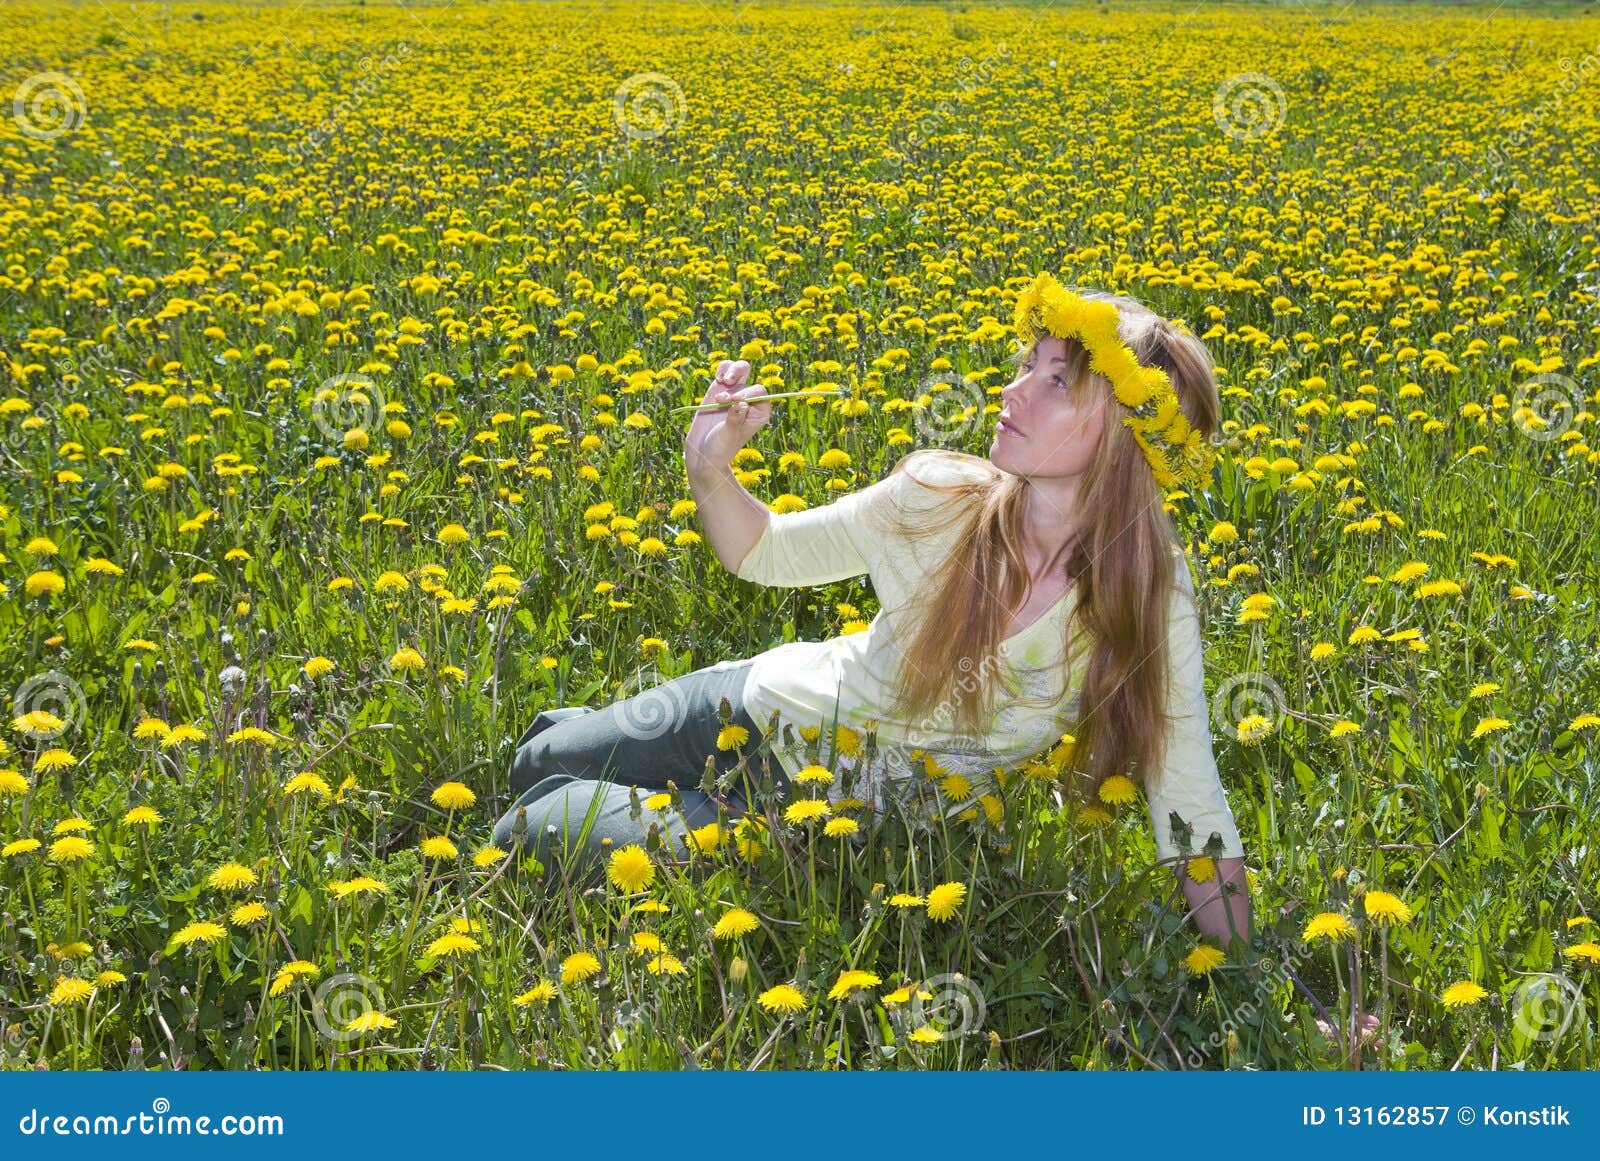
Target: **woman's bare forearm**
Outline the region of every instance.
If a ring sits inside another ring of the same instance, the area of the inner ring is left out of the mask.
[[[1202,935],[1214,938],[1223,950],[1229,950],[1231,941],[1236,935],[1249,943],[1251,918],[1249,893],[1243,858],[1220,858],[1215,861],[1215,877],[1204,883],[1197,883],[1179,869],[1180,882],[1193,913],[1196,927]]]
[[[771,513],[765,504],[749,493],[737,479],[730,464],[710,461],[685,447],[685,461],[689,483],[701,527],[720,563],[731,572],[736,572],[749,552],[764,533]]]

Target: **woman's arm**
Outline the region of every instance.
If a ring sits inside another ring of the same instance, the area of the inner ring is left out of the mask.
[[[737,574],[742,563],[765,532],[772,514],[769,508],[746,490],[738,480],[729,463],[716,464],[686,451],[685,457],[690,490],[696,504],[696,510],[707,539],[721,564],[730,572]]]
[[[770,417],[773,405],[742,402],[726,410],[696,412],[685,435],[684,458],[690,488],[705,535],[722,566],[735,574],[750,550],[763,535],[772,512],[740,484],[730,465],[733,457]],[[754,400],[767,392],[761,385],[745,386],[750,366],[748,361],[723,361],[703,403],[719,402],[731,398]]]
[[[1185,855],[1173,833],[1175,814],[1188,831],[1189,851],[1200,853],[1215,835],[1222,845],[1215,858],[1216,876],[1200,883],[1188,876],[1185,859],[1173,864],[1200,933],[1215,938],[1226,951],[1235,931],[1249,941],[1249,906],[1243,846],[1220,780],[1212,743],[1209,708],[1205,693],[1202,645],[1192,583],[1184,557],[1176,560],[1177,582],[1169,609],[1170,678],[1168,712],[1172,715],[1161,776],[1156,784],[1145,788],[1159,859]]]
[[[1202,935],[1213,938],[1224,951],[1229,950],[1235,933],[1248,944],[1251,938],[1251,915],[1248,886],[1244,869],[1245,859],[1223,857],[1215,860],[1216,876],[1202,884],[1186,875],[1183,865],[1178,868],[1178,877],[1194,918],[1195,925]]]
[[[722,565],[741,578],[769,587],[814,586],[870,573],[872,559],[881,546],[881,534],[867,528],[868,515],[904,492],[910,477],[900,473],[816,507],[776,514],[743,487],[728,464],[743,442],[766,421],[773,405],[755,402],[765,393],[763,386],[738,387],[749,366],[741,361],[723,376],[734,383],[730,397],[750,400],[729,409],[727,419],[709,420],[699,413],[685,441],[685,460],[691,488],[706,536]],[[714,385],[706,400],[717,401],[726,390]]]

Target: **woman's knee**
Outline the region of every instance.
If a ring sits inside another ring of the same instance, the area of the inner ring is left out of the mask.
[[[508,783],[513,793],[520,793],[547,777],[557,775],[577,777],[593,773],[584,759],[585,746],[578,741],[589,732],[587,728],[594,712],[584,707],[564,707],[555,710],[541,711],[519,741],[510,764]]]

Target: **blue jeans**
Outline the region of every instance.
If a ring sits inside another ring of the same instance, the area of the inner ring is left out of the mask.
[[[519,740],[508,771],[511,793],[520,795],[496,823],[492,843],[510,852],[518,809],[526,809],[526,846],[515,861],[534,855],[555,875],[552,857],[560,858],[573,881],[600,881],[610,853],[635,842],[643,847],[653,822],[675,858],[686,857],[685,833],[718,820],[718,802],[699,789],[709,756],[718,775],[737,770],[725,798],[725,819],[747,812],[762,779],[762,735],[744,708],[743,690],[753,659],[717,663],[662,683],[599,709],[564,707],[540,712]],[[661,811],[643,810],[637,820],[630,817],[630,787],[638,787],[640,801],[667,789],[667,781],[675,782],[683,801],[682,816],[669,805]],[[720,699],[728,699],[734,723],[748,730],[747,741],[728,750],[717,749]],[[779,792],[787,791],[787,780],[775,757],[768,757],[772,780]]]

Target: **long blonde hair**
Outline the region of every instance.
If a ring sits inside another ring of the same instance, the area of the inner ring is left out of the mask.
[[[1073,773],[1068,792],[1089,798],[1106,778],[1119,772],[1144,780],[1148,791],[1165,757],[1169,673],[1168,612],[1175,583],[1174,548],[1182,548],[1147,460],[1120,418],[1123,412],[1107,380],[1090,370],[1087,351],[1078,341],[1067,338],[1065,379],[1106,407],[1101,437],[1080,484],[1076,530],[1065,553],[1065,567],[1077,598],[1066,632],[1065,653],[1071,667],[1086,661],[1074,726]],[[917,482],[955,502],[948,520],[896,522],[897,531],[917,539],[959,524],[953,550],[912,605],[924,612],[904,653],[891,712],[915,722],[943,707],[961,733],[982,734],[995,697],[992,663],[1011,615],[1024,601],[1031,581],[1019,550],[1027,479],[996,469],[985,478],[954,483]],[[1219,427],[1220,401],[1210,352],[1198,337],[1132,299],[1083,287],[1076,292],[1119,307],[1119,331],[1140,362],[1166,370],[1188,421],[1207,439]],[[953,455],[972,462],[980,457],[932,450],[902,457],[894,471],[925,455]],[[1062,693],[1045,704],[1064,698],[1071,671],[1062,674]],[[1086,634],[1086,660],[1073,653]]]

